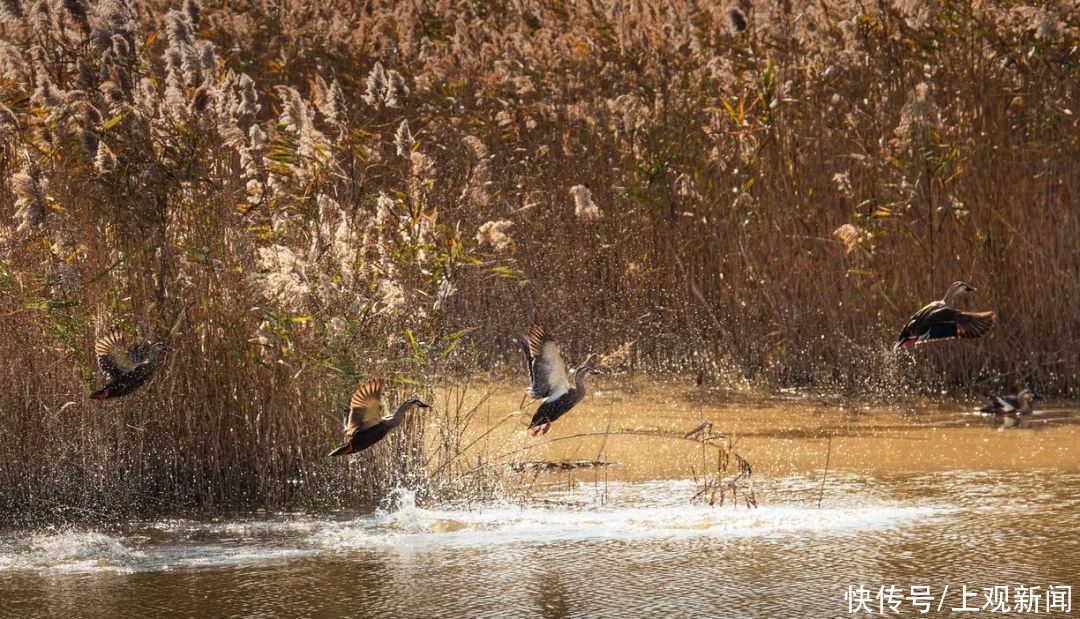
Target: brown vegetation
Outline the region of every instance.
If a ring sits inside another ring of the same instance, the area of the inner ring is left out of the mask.
[[[403,391],[432,388],[438,377],[518,359],[508,336],[537,314],[559,325],[562,340],[616,354],[626,367],[859,390],[1019,383],[1062,394],[1077,389],[1080,285],[1076,13],[1068,5],[922,1],[859,3],[738,2],[738,6],[600,1],[235,3],[3,0],[0,9],[0,359],[0,514],[36,517],[61,508],[137,512],[180,506],[339,504],[424,471],[406,452],[421,443],[403,440],[350,469],[321,457],[337,433],[336,412],[362,376],[401,377]],[[146,392],[103,408],[83,400],[94,377],[93,334],[118,320],[147,334],[173,333],[174,354]],[[958,278],[980,287],[970,302],[1000,311],[1000,323],[988,339],[891,356],[892,336],[908,315]]]

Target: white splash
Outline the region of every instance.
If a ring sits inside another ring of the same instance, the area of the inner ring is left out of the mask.
[[[486,546],[510,543],[555,543],[567,540],[600,539],[632,540],[699,537],[729,538],[762,536],[842,534],[888,528],[948,511],[940,508],[884,504],[819,508],[801,505],[765,506],[755,509],[686,504],[686,496],[693,496],[692,483],[667,481],[638,484],[609,484],[603,503],[590,487],[573,492],[544,495],[553,506],[489,505],[471,509],[422,509],[405,502],[393,511],[378,511],[372,516],[348,522],[328,522],[308,540],[329,550],[345,551],[368,548],[418,548],[446,546]]]
[[[655,540],[697,538],[728,539],[754,537],[807,537],[825,535],[848,535],[863,531],[888,529],[952,511],[945,508],[896,504],[874,497],[852,497],[850,504],[821,508],[803,504],[767,505],[754,509],[686,504],[695,491],[693,481],[661,481],[644,483],[612,483],[601,489],[585,483],[569,491],[545,494],[527,506],[507,503],[471,507],[428,509],[417,506],[415,494],[405,490],[394,492],[375,513],[350,520],[333,520],[307,515],[285,514],[271,519],[204,522],[185,520],[163,520],[135,529],[128,535],[116,537],[97,532],[69,532],[11,538],[0,541],[0,569],[58,572],[112,571],[129,572],[188,569],[255,564],[336,553],[435,549],[449,547],[489,547],[502,544],[552,544],[581,540]]]
[[[140,561],[145,558],[143,554],[125,545],[120,539],[98,532],[90,531],[41,534],[11,540],[0,546],[0,569],[42,570],[64,572],[81,572],[105,569],[109,570],[128,571],[126,566]]]

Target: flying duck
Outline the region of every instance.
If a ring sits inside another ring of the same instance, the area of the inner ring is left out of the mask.
[[[524,352],[531,379],[530,396],[535,399],[543,399],[543,402],[534,414],[528,427],[535,436],[540,433],[546,434],[550,428],[551,424],[578,404],[586,394],[585,381],[586,375],[602,373],[590,365],[591,354],[575,373],[575,386],[571,387],[565,362],[562,358],[558,344],[548,335],[542,325],[536,324],[529,327],[527,334],[519,337],[519,341]]]
[[[415,407],[427,409],[430,405],[418,399],[410,399],[402,403],[391,417],[383,417],[384,407],[381,396],[385,381],[381,379],[370,379],[359,386],[353,395],[343,425],[345,443],[331,452],[329,456],[347,455],[365,450],[380,441],[394,428],[403,422],[408,411]]]
[[[91,394],[92,399],[101,400],[128,395],[141,387],[154,375],[159,354],[172,349],[160,341],[149,344],[145,341],[137,342],[129,347],[125,346],[123,332],[117,327],[95,342],[95,351],[100,369],[107,382],[105,386]]]
[[[960,280],[950,286],[943,299],[931,302],[913,315],[901,331],[893,350],[911,347],[930,341],[955,338],[973,338],[982,336],[992,328],[995,320],[995,312],[964,312],[954,308],[955,299],[960,293],[972,292],[977,289]]]

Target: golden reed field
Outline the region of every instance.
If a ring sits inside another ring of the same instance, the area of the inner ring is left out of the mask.
[[[545,321],[573,361],[593,352],[608,370],[652,373],[724,388],[801,388],[883,399],[942,392],[965,397],[1028,386],[1050,395],[1074,398],[1080,385],[1080,131],[1077,98],[1079,14],[1070,2],[740,2],[602,0],[230,2],[4,0],[0,2],[0,480],[0,520],[16,523],[230,507],[351,504],[401,481],[478,463],[452,459],[464,429],[451,423],[408,425],[401,439],[347,465],[324,457],[339,439],[340,413],[359,380],[379,374],[397,379],[393,400],[415,392],[436,400],[439,419],[466,419],[489,374],[528,383],[513,336],[532,320]],[[86,398],[99,383],[93,340],[114,325],[173,347],[157,377],[137,395],[100,404]],[[892,353],[896,333],[912,313],[958,279],[977,287],[961,307],[999,313],[987,337]]]

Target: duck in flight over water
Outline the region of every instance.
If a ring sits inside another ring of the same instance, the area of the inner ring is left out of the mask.
[[[524,352],[531,381],[529,394],[532,398],[544,400],[533,416],[528,427],[535,436],[540,433],[546,434],[550,428],[551,424],[578,404],[586,394],[585,381],[586,375],[602,373],[590,365],[591,354],[575,373],[575,385],[571,386],[566,366],[557,343],[549,336],[542,325],[536,324],[529,327],[527,334],[520,337],[519,341]]]
[[[431,408],[429,404],[415,398],[407,400],[401,404],[391,417],[383,417],[384,408],[382,398],[382,390],[386,381],[382,379],[370,379],[359,386],[352,396],[344,424],[344,444],[331,452],[329,456],[347,455],[365,450],[380,441],[394,428],[402,424],[408,411],[415,407],[423,409]]]
[[[984,335],[993,327],[996,317],[994,312],[965,312],[954,308],[954,303],[957,296],[963,293],[974,292],[975,288],[965,282],[957,281],[950,286],[943,299],[931,302],[912,316],[901,331],[893,351],[915,346],[931,341],[956,338],[975,338]]]
[[[107,381],[105,386],[91,394],[91,399],[102,400],[124,396],[134,392],[150,380],[155,373],[159,353],[172,350],[161,341],[150,344],[146,342],[138,342],[129,348],[125,345],[122,331],[117,327],[95,342],[95,351],[100,369]]]

